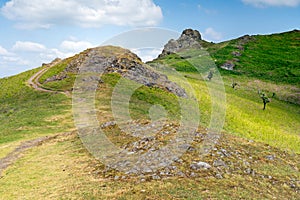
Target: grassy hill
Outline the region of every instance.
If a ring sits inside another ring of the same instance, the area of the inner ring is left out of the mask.
[[[219,141],[211,153],[202,158],[195,149],[202,144],[202,137],[206,135],[211,113],[211,98],[206,79],[207,71],[203,68],[204,77],[189,63],[195,63],[200,66],[206,64],[209,56],[198,50],[184,51],[183,56],[169,55],[149,63],[154,69],[159,64],[163,64],[180,72],[195,90],[201,116],[199,134],[191,145],[191,150],[186,152],[179,161],[172,164],[173,169],[162,169],[158,174],[131,175],[108,168],[92,156],[83,146],[72,121],[71,98],[61,93],[50,93],[37,91],[27,85],[27,80],[38,71],[42,70],[45,66],[8,78],[0,79],[0,159],[8,155],[24,141],[65,132],[73,132],[68,135],[61,135],[45,141],[23,153],[23,156],[1,174],[0,183],[0,199],[32,198],[39,199],[165,199],[298,199],[300,190],[300,131],[300,109],[295,92],[299,91],[298,83],[299,57],[295,56],[299,53],[299,31],[266,36],[252,36],[246,40],[242,38],[218,44],[205,43],[206,49],[216,61],[217,66],[222,66],[225,62],[234,60],[235,67],[233,71],[220,70],[224,82],[226,95],[226,114],[224,130]],[[136,121],[145,125],[149,120],[149,109],[153,105],[162,105],[174,123],[153,137],[160,146],[173,136],[172,127],[176,125],[180,109],[175,95],[160,88],[143,86],[134,92],[130,100],[130,115]],[[87,51],[62,61],[49,69],[37,80],[44,88],[54,91],[71,91],[76,75],[74,71],[65,71],[72,61],[77,60]],[[103,83],[99,83],[96,95],[97,116],[100,124],[113,120],[113,114],[111,110],[111,95],[121,76],[117,73],[109,73],[101,77]],[[110,140],[119,146],[131,148],[135,144],[141,144],[143,149],[149,143],[130,136],[115,126],[105,128],[105,133]],[[262,110],[262,101],[257,93],[258,89],[264,90],[270,97],[274,91],[276,95],[268,105],[266,111]],[[196,170],[191,168],[192,164],[200,161],[210,164],[212,168]],[[45,82],[49,78],[56,76],[61,77],[62,74],[68,76]],[[239,84],[236,90],[231,87],[233,80]],[[179,81],[175,75],[169,74],[170,80]],[[241,55],[236,58],[231,52],[240,51]],[[209,84],[215,89],[214,77]],[[170,135],[162,136],[164,131],[170,131]],[[266,54],[266,49],[270,54]],[[259,63],[260,67],[255,66]]]
[[[254,77],[259,79],[272,81],[276,83],[286,83],[299,86],[300,80],[300,63],[299,59],[300,55],[300,49],[299,45],[300,37],[300,30],[295,30],[293,31],[284,33],[268,35],[262,35],[246,36],[230,41],[210,46],[207,50],[210,52],[211,56],[216,59],[216,64],[219,66],[223,65],[226,61],[231,61],[235,64],[234,73],[242,74],[250,77]]]

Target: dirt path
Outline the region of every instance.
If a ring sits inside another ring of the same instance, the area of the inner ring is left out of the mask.
[[[55,91],[48,89],[43,88],[42,84],[39,83],[39,80],[41,76],[45,73],[52,67],[56,65],[60,60],[59,61],[55,61],[47,65],[48,66],[39,71],[31,77],[30,78],[27,82],[28,86],[29,86],[38,91],[46,92],[51,93],[60,93],[64,94],[68,96],[70,96],[70,93],[67,91],[62,92],[60,91]]]
[[[23,142],[16,148],[6,156],[4,158],[0,159],[0,176],[1,178],[1,173],[8,167],[14,163],[15,161],[21,157],[23,152],[24,152],[28,149],[35,147],[43,143],[43,142],[51,140],[56,138],[59,136],[69,135],[71,133],[62,133],[64,134],[60,134],[53,136],[47,136]],[[70,96],[69,92],[60,92],[47,89],[43,88],[39,81],[38,81],[40,77],[52,67],[56,65],[59,61],[54,61],[44,68],[32,76],[30,78],[27,82],[28,86],[38,91],[52,93],[61,93]]]
[[[60,134],[59,134],[52,136],[47,136],[31,140],[23,142],[16,148],[6,156],[4,158],[0,159],[0,178],[3,171],[11,165],[18,159],[19,159],[26,150],[37,146],[42,144],[44,142],[55,139],[60,136],[67,136],[73,134],[69,132],[66,133]]]
[[[28,81],[28,85],[34,89],[40,91],[44,92],[48,92],[55,93],[55,91],[49,90],[42,88],[41,84],[38,81],[41,76],[50,68],[52,67],[48,67],[46,68],[45,68],[39,71],[31,77]]]

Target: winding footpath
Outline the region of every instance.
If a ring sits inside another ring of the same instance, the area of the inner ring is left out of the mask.
[[[55,91],[48,89],[44,88],[39,82],[40,77],[44,74],[51,68],[53,67],[61,61],[59,59],[58,61],[54,61],[46,66],[46,67],[39,71],[37,73],[30,77],[30,78],[27,82],[28,86],[38,91],[52,93],[58,93],[67,94],[65,95],[69,96],[69,93],[65,91],[66,92]]]
[[[42,137],[35,139],[23,142],[11,152],[3,158],[0,159],[0,179],[2,175],[2,172],[15,162],[20,158],[22,157],[22,153],[23,153],[28,149],[38,146],[45,142],[53,140],[60,136],[67,136],[73,134],[69,132],[65,133],[59,134],[52,136],[48,136]]]
[[[42,144],[44,142],[55,139],[59,136],[66,136],[70,134],[69,132],[67,133],[60,134],[53,136],[47,136],[23,142],[11,152],[7,155],[4,157],[0,159],[0,178],[3,171],[19,159],[26,150],[37,146]],[[27,85],[35,90],[43,92],[54,93],[60,93],[64,94],[68,96],[71,95],[67,92],[61,92],[55,91],[48,89],[43,88],[41,84],[39,82],[40,77],[45,73],[52,67],[56,65],[59,61],[54,61],[38,72],[32,76],[30,78],[27,82]]]

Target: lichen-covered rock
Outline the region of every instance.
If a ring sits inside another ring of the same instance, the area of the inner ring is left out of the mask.
[[[202,48],[200,41],[202,39],[200,34],[199,31],[190,29],[185,29],[187,30],[184,30],[179,39],[176,40],[172,39],[165,45],[163,50],[162,54],[159,55],[159,57],[162,57],[169,54],[178,52],[179,51],[184,49],[193,48]]]

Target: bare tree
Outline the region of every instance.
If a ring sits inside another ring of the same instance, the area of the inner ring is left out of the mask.
[[[263,93],[260,93],[260,97],[263,101],[264,106],[263,109],[264,111],[266,108],[266,104],[270,102],[270,100],[265,93],[261,92]]]
[[[210,71],[207,77],[208,80],[211,80],[213,77],[213,73],[214,72]]]

